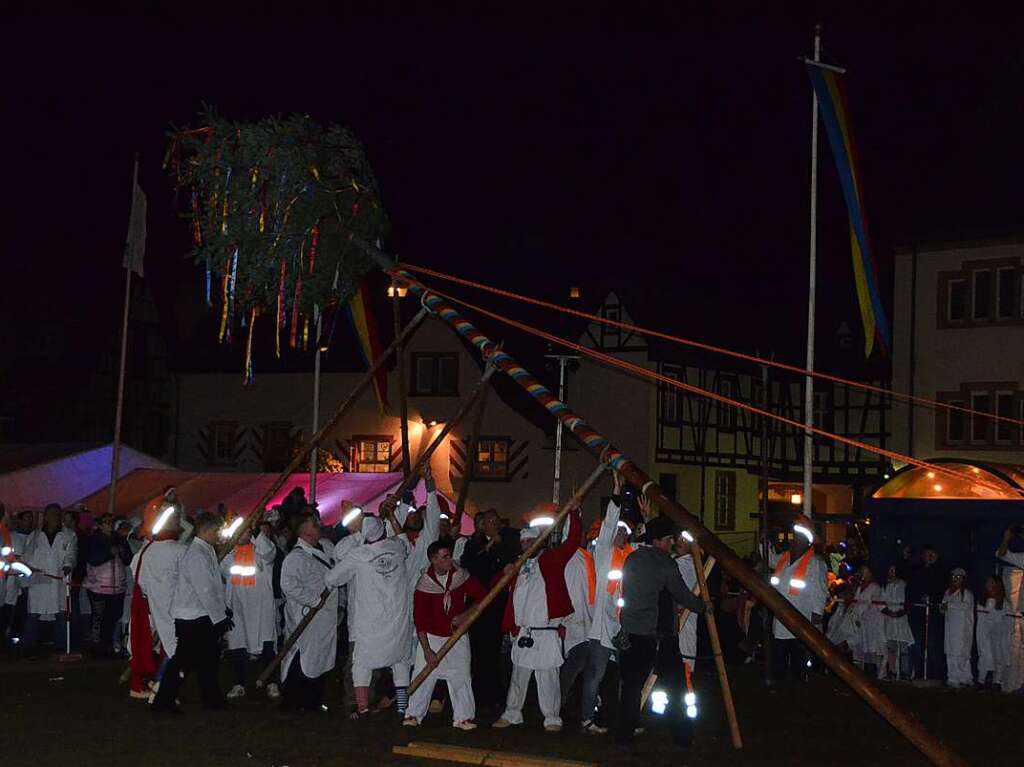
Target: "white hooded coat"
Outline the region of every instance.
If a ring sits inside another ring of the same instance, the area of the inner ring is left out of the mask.
[[[322,593],[328,586],[325,579],[333,564],[333,549],[329,542],[321,540],[321,551],[300,538],[285,558],[282,565],[280,583],[285,599],[285,635],[290,636],[308,611],[318,604]],[[281,680],[286,679],[292,661],[299,652],[301,671],[307,677],[315,679],[334,668],[337,646],[338,590],[331,587],[330,595],[322,609],[315,616],[286,655],[281,666]]]

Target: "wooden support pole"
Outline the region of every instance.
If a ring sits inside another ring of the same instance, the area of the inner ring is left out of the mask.
[[[451,527],[455,535],[458,535],[461,529],[461,522],[468,496],[469,488],[473,479],[480,433],[490,388],[481,397],[474,420],[470,437],[467,446],[466,464],[463,477],[463,482],[458,494],[455,512]]]
[[[408,407],[404,344],[399,344],[396,350],[398,387],[400,400],[400,424],[402,452],[402,470],[405,477],[410,475],[410,463],[408,423]],[[401,309],[398,283],[392,281],[392,292],[394,327],[395,338],[398,339],[401,335]]]
[[[553,396],[548,389],[506,353],[496,354],[495,364],[525,390],[537,399],[568,428],[574,432],[591,453],[613,452],[612,465],[637,489],[644,490],[660,510],[690,532],[702,548],[715,557],[732,577],[775,615],[797,638],[870,706],[935,764],[941,767],[967,767],[963,759],[931,734],[912,716],[896,705],[878,686],[838,652],[832,644],[780,594],[754,571],[695,516],[665,494],[644,471],[615,448],[580,416]],[[433,311],[456,331],[483,352],[494,348],[494,344],[439,295],[431,292],[408,273],[392,268],[392,275],[401,280]]]
[[[373,363],[348,396],[336,409],[333,415],[310,439],[298,452],[287,466],[254,506],[249,514],[231,537],[222,545],[218,547],[218,559],[222,560],[237,544],[238,540],[262,518],[266,504],[274,497],[290,476],[304,464],[312,450],[316,448],[327,433],[333,430],[356,401],[379,369],[390,356],[419,326],[429,310],[423,308]]]
[[[398,499],[418,482],[421,468],[429,463],[432,454],[454,428],[465,416],[486,390],[490,378],[496,370],[493,365],[487,364],[483,376],[470,396],[462,405],[459,410],[427,448],[419,456],[416,464],[391,496]],[[326,603],[331,594],[332,588],[326,588],[322,591],[318,603],[306,613],[293,632],[287,639],[276,656],[267,666],[258,678],[261,683],[265,683],[283,660],[285,656],[309,624]],[[389,519],[393,520],[394,504],[389,505],[385,500],[384,505],[385,513]]]
[[[561,508],[552,525],[543,530],[530,547],[519,557],[510,570],[499,579],[483,599],[466,614],[468,616],[436,652],[434,665],[428,662],[412,681],[408,690],[410,696],[424,681],[449,651],[467,632],[484,611],[508,585],[525,563],[543,547],[549,537],[573,509],[578,508],[582,500],[593,486],[597,483],[608,467],[602,462],[592,473],[584,484]]]

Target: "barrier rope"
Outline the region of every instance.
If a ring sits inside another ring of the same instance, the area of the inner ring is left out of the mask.
[[[809,430],[806,425],[796,420],[675,379],[560,337],[432,288],[427,288],[406,273],[396,269],[393,276],[440,297],[528,333],[640,376],[661,382],[679,389],[777,421],[801,431]],[[833,433],[816,426],[808,428],[814,434],[900,462],[910,464],[958,480],[968,478],[973,483],[1003,494],[1006,489],[976,476],[970,477],[940,464],[935,464],[858,440]],[[555,415],[567,407],[555,399],[548,389],[537,381],[527,389]],[[484,350],[475,338],[485,338],[474,326],[460,318],[457,323],[462,322],[472,330],[462,333],[472,342]],[[607,441],[583,423],[589,434],[583,439],[589,446],[591,435],[595,440],[594,445],[601,446]],[[525,370],[517,366],[522,375],[528,375]]]
[[[896,399],[934,409],[950,410],[1012,424],[1024,428],[1024,420],[973,409],[968,407],[898,391],[892,389],[817,371],[811,371],[792,364],[767,359],[707,343],[684,338],[634,324],[599,316],[569,307],[516,293],[402,261],[398,267],[497,295],[628,331],[640,333],[694,348],[727,356],[759,365],[765,365],[804,376],[840,384],[892,397]],[[457,300],[447,296],[451,300]]]

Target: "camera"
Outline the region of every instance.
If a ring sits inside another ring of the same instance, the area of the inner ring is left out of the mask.
[[[524,635],[519,638],[517,642],[517,646],[522,649],[528,649],[534,647],[534,639],[529,635]]]

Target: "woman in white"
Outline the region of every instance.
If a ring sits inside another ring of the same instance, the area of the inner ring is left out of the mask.
[[[884,668],[883,663],[886,653],[885,617],[882,613],[884,605],[882,599],[882,589],[874,579],[873,573],[868,565],[863,565],[860,570],[860,583],[857,589],[854,604],[850,615],[854,620],[857,631],[856,648],[854,652],[854,660],[863,667],[874,665],[880,677]]]
[[[1002,690],[1003,677],[1008,665],[1011,630],[1011,621],[1008,617],[1007,602],[1002,582],[994,576],[986,578],[984,603],[977,608],[977,619],[976,638],[978,653],[978,682],[986,689],[993,687]]]
[[[854,599],[856,587],[851,584],[845,584],[837,596],[829,619],[826,637],[837,649],[847,654],[851,654],[857,651],[859,632],[855,624],[856,619],[853,614],[855,610],[855,604]]]
[[[961,568],[955,568],[951,573],[951,585],[942,598],[941,608],[945,616],[944,648],[947,666],[947,684],[952,687],[969,686],[974,682],[970,663],[974,632],[975,614],[975,603],[973,594],[966,586],[966,572]]]
[[[887,654],[886,655],[885,672],[888,677],[899,679],[902,671],[907,672],[909,660],[908,647],[915,643],[906,612],[906,581],[898,577],[896,565],[889,565],[886,584],[882,592],[882,599],[886,604],[883,610]],[[882,669],[878,677],[883,677]]]

